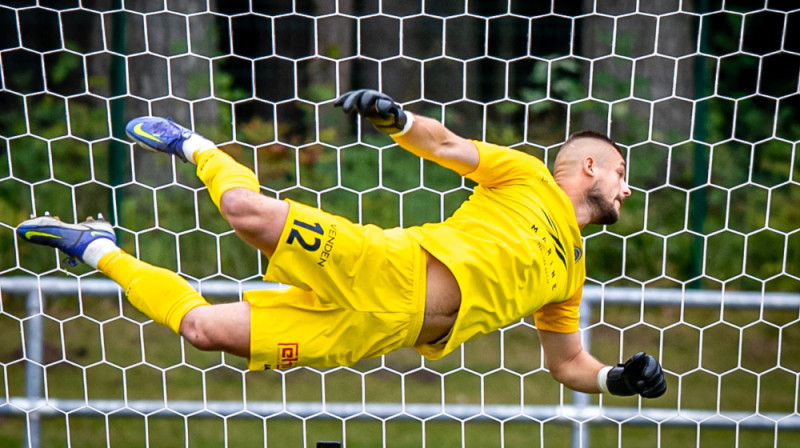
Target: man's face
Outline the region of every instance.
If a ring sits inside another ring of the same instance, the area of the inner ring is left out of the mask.
[[[603,225],[616,223],[619,218],[620,209],[625,199],[632,193],[625,179],[625,160],[614,150],[613,154],[598,161],[595,166],[596,174],[595,181],[586,193],[586,202],[593,210],[591,223]]]

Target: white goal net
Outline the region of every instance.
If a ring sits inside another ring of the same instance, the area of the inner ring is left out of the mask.
[[[561,447],[618,446],[787,447],[800,445],[800,210],[800,122],[800,5],[791,0],[426,1],[338,0],[277,1],[97,0],[11,0],[0,3],[0,370],[0,446],[235,446],[312,447],[324,439],[358,447]],[[588,277],[581,319],[585,346],[609,365],[646,350],[664,365],[669,390],[654,400],[573,394],[549,377],[531,318],[469,343],[442,360],[430,363],[409,349],[349,367],[248,373],[243,359],[196,350],[131,307],[115,285],[85,266],[69,267],[54,250],[21,242],[13,232],[20,221],[47,211],[71,223],[100,212],[115,224],[121,247],[145,261],[180,273],[213,302],[240,300],[243,289],[258,287],[268,261],[238,239],[218,213],[190,165],[134,148],[124,136],[124,122],[139,115],[169,116],[205,135],[258,174],[264,195],[289,198],[383,228],[444,220],[471,192],[472,183],[403,151],[367,124],[332,107],[336,96],[354,88],[380,88],[413,112],[435,117],[462,136],[509,146],[551,162],[558,147],[573,131],[589,129],[609,134],[624,149],[632,193],[616,225],[585,229]]]

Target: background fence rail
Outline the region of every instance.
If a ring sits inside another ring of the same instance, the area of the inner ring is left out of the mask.
[[[104,296],[120,294],[119,288],[113,281],[101,279],[9,277],[0,279],[0,294],[25,295],[28,325],[25,331],[23,353],[27,362],[25,396],[7,396],[0,401],[0,415],[8,414],[25,415],[27,421],[28,447],[40,447],[40,417],[65,414],[102,417],[110,413],[117,415],[144,415],[169,418],[183,415],[229,417],[292,417],[436,420],[449,418],[500,421],[532,419],[557,421],[573,425],[572,446],[589,447],[588,433],[591,426],[611,423],[642,424],[657,423],[674,426],[706,426],[800,431],[800,414],[738,412],[680,408],[676,409],[641,407],[609,407],[590,403],[586,394],[573,393],[573,404],[557,406],[515,405],[482,405],[397,403],[222,401],[161,400],[47,399],[42,397],[43,379],[41,366],[44,341],[43,327],[40,321],[47,301],[58,296]],[[783,293],[678,289],[608,288],[586,286],[582,305],[582,329],[590,324],[593,308],[604,305],[635,305],[643,303],[654,306],[771,309],[800,309],[800,293]],[[207,297],[237,297],[245,290],[277,288],[281,285],[258,282],[230,282],[216,280],[194,285]],[[583,335],[585,347],[591,347],[591,332],[585,331]]]

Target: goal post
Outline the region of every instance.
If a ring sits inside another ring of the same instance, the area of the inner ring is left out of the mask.
[[[9,446],[156,446],[169,439],[170,445],[308,447],[327,440],[351,446],[625,446],[792,446],[800,442],[800,417],[797,410],[800,361],[800,234],[797,229],[798,166],[800,46],[796,42],[800,8],[787,1],[722,1],[397,2],[353,0],[293,2],[153,1],[85,2],[16,0],[0,5],[0,192],[0,437]],[[147,262],[179,272],[213,302],[239,300],[246,289],[278,286],[260,282],[269,260],[239,240],[218,212],[191,166],[132,147],[123,134],[124,121],[142,115],[169,116],[207,136],[256,173],[265,195],[296,200],[365,223],[405,227],[444,220],[471,194],[473,183],[408,153],[369,125],[332,107],[337,95],[362,86],[383,90],[413,112],[437,118],[459,135],[512,147],[551,162],[570,133],[587,128],[609,134],[623,149],[632,193],[617,225],[588,227],[583,234],[588,275],[581,320],[584,343],[604,363],[620,363],[641,349],[657,357],[665,368],[669,391],[656,400],[573,394],[550,377],[531,318],[470,342],[436,363],[407,349],[348,368],[247,372],[243,359],[199,351],[137,312],[114,284],[86,266],[69,267],[54,250],[20,242],[13,231],[20,221],[47,211],[70,223],[100,212],[115,225],[122,248]]]

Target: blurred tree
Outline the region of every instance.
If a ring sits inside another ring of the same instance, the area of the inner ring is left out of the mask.
[[[685,13],[662,15],[674,11],[692,11],[694,0],[672,0],[642,4],[628,0],[610,0],[596,5],[593,0],[583,0],[583,11],[602,14],[582,20],[581,54],[594,60],[594,70],[583,72],[584,82],[595,97],[610,101],[621,101],[612,106],[613,124],[608,122],[607,113],[585,114],[582,118],[582,127],[608,133],[621,142],[629,144],[644,141],[652,137],[662,142],[688,138],[691,132],[692,105],[694,78],[694,67],[697,51],[697,20],[695,16]],[[651,108],[651,103],[637,100],[664,100]],[[651,121],[654,135],[648,135]]]

